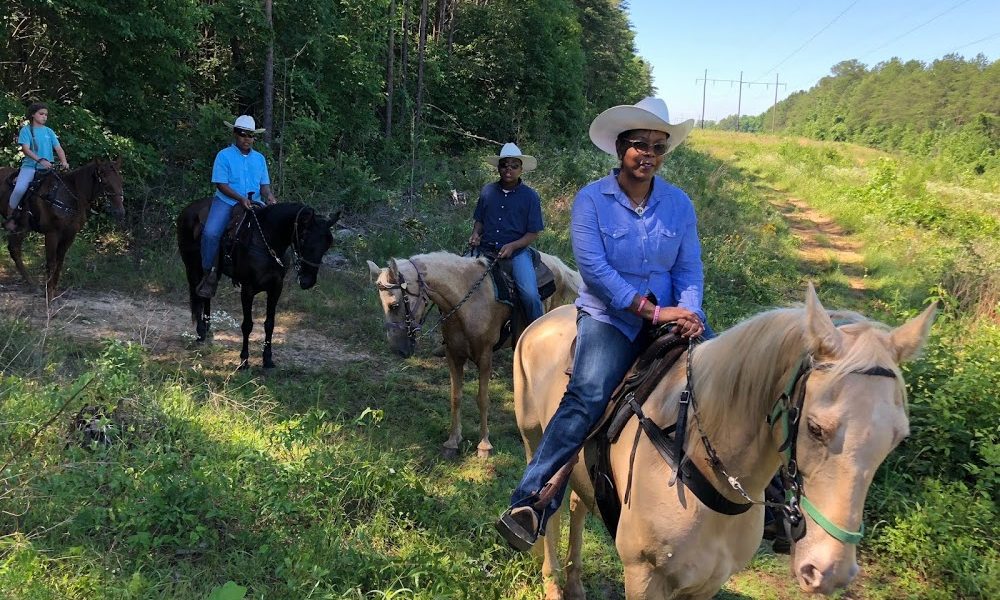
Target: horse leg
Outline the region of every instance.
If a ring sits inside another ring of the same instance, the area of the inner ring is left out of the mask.
[[[560,570],[559,545],[561,538],[561,517],[562,509],[558,508],[547,521],[545,534],[542,539],[541,549],[542,553],[542,574],[545,593],[545,600],[564,600],[563,592],[559,583]],[[535,544],[533,551],[538,552],[539,544]]]
[[[492,349],[488,346],[477,362],[479,370],[479,382],[477,399],[480,415],[480,441],[477,447],[477,454],[479,458],[489,459],[494,449],[489,440],[489,431],[488,422],[490,405],[489,398],[489,382],[492,371]]]
[[[251,285],[243,285],[241,288],[241,299],[243,315],[243,320],[241,324],[241,329],[243,336],[243,342],[240,357],[241,361],[239,367],[240,370],[249,368],[249,337],[253,328],[252,312],[254,296],[254,292]]]
[[[582,553],[585,519],[589,511],[586,505],[575,491],[571,490],[570,501],[570,521],[569,544],[565,566],[566,577],[565,600],[585,600],[586,593],[581,581],[582,569]]]
[[[266,369],[274,368],[275,365],[272,359],[272,335],[275,322],[276,306],[282,292],[282,287],[280,284],[267,291],[267,297],[266,316],[264,324],[265,332],[265,338],[263,350],[263,367]]]
[[[58,231],[50,231],[45,234],[46,274],[46,299],[47,303],[54,300],[59,277],[62,260],[65,250],[60,254],[60,240]]]
[[[58,284],[64,265],[65,257],[77,234],[75,231],[69,231],[63,236],[56,235],[58,242],[56,252],[56,262],[55,269],[51,277],[53,298],[58,286]]]
[[[444,443],[442,453],[445,458],[452,459],[457,457],[459,446],[462,440],[461,408],[462,386],[464,374],[464,367],[466,359],[464,356],[455,356],[449,349],[446,354],[450,377],[451,426],[449,439]]]
[[[26,268],[23,262],[22,246],[27,232],[21,232],[19,233],[8,233],[7,246],[8,244],[8,250],[17,270],[25,282],[37,290],[36,282],[32,281],[31,277]]]

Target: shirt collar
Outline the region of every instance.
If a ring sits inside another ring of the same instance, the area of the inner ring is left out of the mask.
[[[513,189],[509,190],[505,190],[501,185],[500,181],[496,181],[495,184],[497,189],[500,193],[504,193],[509,194],[514,192],[518,190],[523,184],[522,180],[519,178],[517,183]]]
[[[630,211],[634,212],[630,199],[627,196],[622,190],[617,181],[617,176],[621,168],[613,168],[608,176],[602,179],[600,185],[600,190],[603,194],[610,195],[621,205]],[[647,210],[654,208],[659,201],[662,195],[666,190],[665,182],[654,174],[651,193],[646,205]]]

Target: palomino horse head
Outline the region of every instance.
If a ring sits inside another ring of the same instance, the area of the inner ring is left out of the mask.
[[[331,230],[340,217],[340,211],[329,217],[318,215],[310,208],[306,207],[302,209],[296,217],[292,240],[292,246],[296,256],[298,271],[297,278],[301,289],[309,289],[314,286],[317,280],[319,267],[322,263],[323,256],[333,244],[333,237]]]
[[[123,179],[121,173],[121,157],[113,161],[98,159],[94,159],[95,169],[94,176],[96,180],[96,195],[110,198],[106,211],[117,221],[123,221],[125,214],[123,184]]]
[[[387,268],[380,268],[372,261],[367,261],[371,277],[379,291],[379,297],[384,313],[384,323],[389,344],[394,352],[405,359],[412,356],[416,348],[417,336],[428,311],[432,305],[421,275],[411,261],[406,261],[402,269],[395,259],[390,259]]]
[[[857,575],[856,546],[863,532],[862,517],[865,499],[876,470],[886,457],[909,433],[905,387],[899,365],[915,356],[926,340],[937,307],[932,306],[915,318],[892,331],[848,312],[844,323],[834,321],[822,306],[810,284],[806,305],[805,334],[813,367],[807,377],[796,439],[797,468],[801,473],[804,512],[807,517],[805,535],[793,547],[791,568],[801,588],[808,592],[829,593],[846,585]]]

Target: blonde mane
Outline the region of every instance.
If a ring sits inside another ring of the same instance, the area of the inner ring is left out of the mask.
[[[707,434],[714,439],[729,432],[746,428],[748,423],[755,427],[764,422],[774,403],[785,389],[799,362],[816,351],[805,330],[806,312],[804,308],[785,308],[771,310],[749,319],[696,348],[693,360],[694,384],[700,417]],[[844,336],[845,343],[838,356],[814,356],[817,362],[831,363],[829,385],[833,385],[846,375],[874,367],[889,368],[895,373],[900,402],[905,402],[903,379],[890,348],[887,328],[856,313],[843,311],[828,311]]]

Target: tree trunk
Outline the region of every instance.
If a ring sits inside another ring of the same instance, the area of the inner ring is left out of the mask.
[[[270,145],[272,140],[273,131],[274,75],[274,30],[272,12],[272,0],[264,0],[264,11],[270,37],[268,44],[263,76],[263,111],[264,143]]]
[[[415,107],[415,122],[418,127],[421,120],[422,99],[423,91],[423,81],[426,41],[427,37],[427,22],[428,0],[422,0],[419,27],[418,60],[417,85]]]
[[[385,122],[384,137],[388,139],[391,135],[392,131],[394,91],[394,62],[395,52],[394,41],[395,25],[394,21],[395,17],[395,0],[390,0],[389,11],[388,46],[386,60],[386,93]]]
[[[403,9],[401,38],[401,79],[405,87],[407,78],[409,63],[408,65],[409,25],[409,1],[403,0],[402,5]]]

